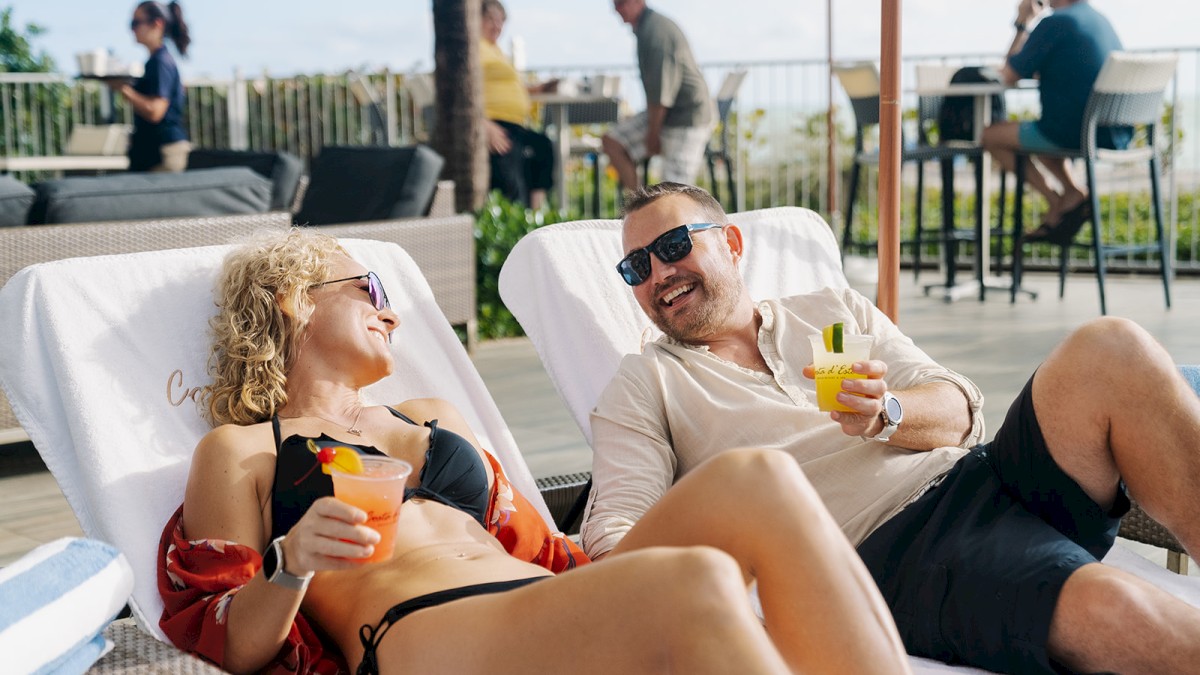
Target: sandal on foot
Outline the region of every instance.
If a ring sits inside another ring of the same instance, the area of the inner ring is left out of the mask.
[[[1040,242],[1049,241],[1053,235],[1058,225],[1050,225],[1043,222],[1039,227],[1023,235],[1022,239],[1026,242],[1035,243]]]
[[[1089,198],[1072,209],[1064,213],[1060,222],[1050,234],[1048,240],[1063,246],[1067,246],[1071,244],[1082,227],[1092,216],[1092,205]]]
[[[1070,245],[1083,225],[1092,216],[1092,209],[1090,200],[1085,200],[1063,214],[1059,222],[1054,225],[1043,223],[1037,228],[1023,236],[1023,240],[1030,243],[1047,242],[1063,246]]]

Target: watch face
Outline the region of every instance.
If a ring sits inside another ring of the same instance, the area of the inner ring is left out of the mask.
[[[885,412],[889,421],[892,423],[896,423],[900,421],[902,414],[902,408],[898,399],[894,397],[888,397],[884,402]]]

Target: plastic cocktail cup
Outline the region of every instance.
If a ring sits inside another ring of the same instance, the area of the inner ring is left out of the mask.
[[[843,340],[844,351],[840,353],[826,352],[822,334],[809,335],[812,345],[818,408],[824,412],[834,411],[857,412],[837,401],[837,394],[842,391],[842,380],[847,379],[862,379],[867,376],[852,372],[852,363],[869,360],[873,337],[868,335],[844,335]]]
[[[392,458],[367,455],[361,457],[364,468],[363,474],[344,473],[333,464],[331,471],[336,498],[361,509],[369,515],[366,525],[380,533],[380,541],[376,544],[372,555],[360,561],[373,562],[390,559],[393,552],[399,513],[403,499],[405,483],[413,468],[408,462]]]

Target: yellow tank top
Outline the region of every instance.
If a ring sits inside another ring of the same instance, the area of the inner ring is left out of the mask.
[[[530,99],[519,74],[497,46],[485,40],[481,40],[481,61],[485,115],[490,119],[525,125],[530,109]]]

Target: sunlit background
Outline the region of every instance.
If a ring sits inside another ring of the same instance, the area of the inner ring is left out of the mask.
[[[284,75],[386,67],[397,72],[432,69],[432,0],[345,0],[335,3],[274,0],[185,0],[181,3],[195,40],[191,59],[180,63],[184,76],[228,77],[239,67],[248,75]],[[648,4],[679,22],[687,35],[701,62],[825,57],[825,1],[819,0],[660,0]],[[635,59],[633,34],[620,21],[608,0],[512,0],[505,3],[510,17],[502,43],[507,49],[509,37],[518,36],[523,43],[528,66],[629,64]],[[1007,48],[1017,2],[990,0],[906,0],[903,4],[903,48],[906,55],[1001,52]],[[144,51],[133,42],[127,23],[136,2],[96,2],[92,0],[22,0],[15,4],[15,24],[36,23],[48,30],[35,44],[49,52],[64,72],[73,72],[75,52],[98,48],[111,49],[125,61],[144,60]],[[1200,19],[1200,6],[1192,0],[1092,0],[1092,4],[1109,17],[1128,48],[1193,46]],[[838,58],[869,58],[878,55],[880,12],[879,0],[835,0],[835,53]]]

